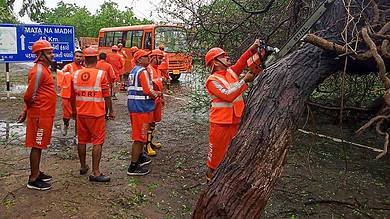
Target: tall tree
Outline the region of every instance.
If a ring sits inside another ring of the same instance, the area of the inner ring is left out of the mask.
[[[266,71],[256,82],[249,94],[246,108],[240,129],[232,142],[224,159],[218,169],[211,183],[201,195],[194,211],[193,218],[259,218],[276,183],[282,172],[287,156],[292,134],[304,109],[304,104],[308,96],[325,78],[338,71],[353,74],[368,74],[372,72],[379,72],[386,91],[384,97],[386,105],[385,109],[389,109],[390,101],[390,80],[385,76],[386,68],[390,67],[389,45],[390,27],[388,10],[390,2],[386,0],[380,0],[368,2],[363,0],[355,0],[345,1],[338,0],[316,26],[317,33],[306,36],[305,41],[314,45],[307,44],[280,60]]]

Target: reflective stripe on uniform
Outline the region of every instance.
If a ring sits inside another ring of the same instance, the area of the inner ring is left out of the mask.
[[[239,79],[237,74],[230,68],[229,69],[228,67],[227,72],[231,74],[231,76],[237,80]]]
[[[99,87],[101,79],[103,72],[104,71],[100,70],[98,72],[97,78],[96,76],[95,87]]]
[[[95,81],[95,85],[94,87],[90,87],[78,86],[77,83],[78,73],[79,75],[79,70],[75,72],[74,79],[74,89],[78,91],[101,91],[101,88],[100,83],[103,73],[103,71],[101,70],[99,70]]]
[[[80,101],[95,102],[103,102],[105,101],[104,98],[90,97],[76,96],[76,101]]]
[[[233,107],[233,103],[225,102],[212,102],[211,105],[212,107],[217,108],[226,108],[230,107],[229,108]]]
[[[130,86],[128,87],[128,91],[131,90],[139,91],[143,91],[142,87]]]
[[[74,74],[73,82],[76,88],[77,85],[77,82],[79,71],[78,69]]]
[[[40,80],[42,73],[42,65],[40,64],[38,64],[37,67],[36,77],[34,89],[32,97],[32,101],[34,101],[37,94],[36,94],[38,89]]]
[[[128,95],[128,99],[137,100],[147,100],[151,98],[148,96],[140,96],[132,95]]]

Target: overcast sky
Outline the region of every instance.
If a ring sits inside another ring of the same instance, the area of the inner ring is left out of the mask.
[[[157,20],[156,6],[159,2],[159,0],[113,0],[111,1],[116,2],[121,10],[124,10],[125,7],[132,7],[135,14],[137,18],[152,18],[153,20]],[[86,6],[93,15],[99,7],[100,9],[100,5],[104,3],[104,0],[61,0],[66,3],[74,3],[78,6],[83,7],[81,6]],[[23,0],[16,0],[14,4],[14,12],[17,16],[22,4]],[[60,0],[46,0],[46,6],[50,8],[55,8],[58,2],[62,1]],[[26,23],[31,23],[30,18],[26,17],[20,18],[20,20]]]

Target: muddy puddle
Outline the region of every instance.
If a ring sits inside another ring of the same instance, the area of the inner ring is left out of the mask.
[[[24,141],[25,135],[25,130],[26,128],[24,124],[6,121],[0,121],[0,141],[8,143],[14,142],[12,143],[22,142]]]

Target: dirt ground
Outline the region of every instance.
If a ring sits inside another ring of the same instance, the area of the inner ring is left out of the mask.
[[[190,218],[199,194],[206,185],[204,176],[208,139],[208,125],[207,114],[196,114],[188,110],[190,98],[190,88],[194,83],[189,75],[173,86],[173,94],[165,97],[164,116],[163,121],[157,125],[159,139],[163,146],[150,165],[151,173],[143,177],[128,177],[126,173],[130,158],[131,139],[130,138],[131,128],[126,106],[126,94],[122,93],[114,105],[117,118],[107,123],[107,133],[101,164],[102,172],[111,177],[111,182],[102,184],[90,183],[86,176],[80,176],[78,172],[79,165],[75,146],[72,142],[72,134],[65,138],[60,135],[61,116],[60,101],[58,101],[57,114],[54,126],[52,143],[48,150],[44,152],[41,169],[53,176],[53,189],[42,192],[27,189],[26,184],[29,173],[29,151],[23,148],[25,126],[13,124],[23,106],[21,92],[26,81],[25,75],[29,66],[11,65],[13,90],[12,96],[17,98],[9,101],[0,99],[0,218]],[[390,160],[388,156],[380,160],[374,160],[377,153],[370,150],[336,142],[296,132],[283,175],[269,201],[262,218],[390,218]],[[369,132],[357,137],[353,132],[359,124],[351,124],[344,127],[344,137],[350,141],[380,148],[383,143],[382,139]],[[317,119],[317,131],[337,138],[340,130],[325,118]],[[4,75],[0,69],[0,96],[4,98]],[[91,163],[91,151],[89,146],[87,160]],[[6,122],[10,123],[9,133],[6,129]],[[309,126],[303,129],[310,130]]]

